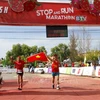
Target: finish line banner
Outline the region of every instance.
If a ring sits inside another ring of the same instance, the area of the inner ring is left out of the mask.
[[[65,24],[70,25],[90,25],[88,24],[92,25],[96,25],[96,24],[100,25],[100,16],[96,16],[86,11],[84,11],[81,9],[74,8],[74,7],[70,5],[72,4],[66,3],[41,3],[41,5],[37,7],[37,8],[32,11],[25,11],[25,10],[21,12],[15,12],[11,9],[9,3],[8,5],[8,1],[5,1],[1,0],[0,3],[0,24],[3,25],[67,25]]]

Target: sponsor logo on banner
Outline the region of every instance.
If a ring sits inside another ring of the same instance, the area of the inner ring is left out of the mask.
[[[100,68],[98,71],[98,75],[100,75]]]
[[[78,69],[77,75],[78,74],[79,74],[81,70],[82,69]]]
[[[88,76],[92,76],[93,71],[93,67],[85,67],[84,66],[82,75]]]
[[[100,77],[100,66],[96,66],[96,70],[95,75],[98,77]]]
[[[52,73],[52,68],[48,68],[48,73]]]
[[[71,73],[73,75],[75,75],[77,70],[77,68],[72,68]]]
[[[79,22],[87,21],[87,16],[76,16],[76,21],[81,21]]]
[[[73,68],[72,73],[75,73],[76,69],[74,69]]]
[[[79,68],[77,68],[76,75],[82,75],[83,69],[83,67]]]

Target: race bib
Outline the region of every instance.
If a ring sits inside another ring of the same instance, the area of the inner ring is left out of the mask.
[[[22,73],[22,70],[17,70],[17,73]]]

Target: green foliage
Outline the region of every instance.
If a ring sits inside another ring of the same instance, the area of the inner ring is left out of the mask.
[[[38,47],[37,46],[34,46],[30,47],[30,55],[33,54],[37,53],[38,51]]]
[[[98,57],[100,53],[100,51],[97,50],[93,51],[95,50],[91,50],[91,51],[87,53],[87,60],[97,61],[98,59]]]
[[[6,65],[12,65],[12,63],[10,59],[10,58],[12,55],[14,60],[16,60],[17,57],[20,56],[21,56],[21,57],[25,62],[26,60],[26,58],[31,55],[36,53],[43,52],[47,53],[47,52],[44,46],[39,47],[35,46],[29,47],[28,45],[24,44],[20,45],[22,44],[17,44],[12,46],[12,50],[7,52],[6,54],[6,58],[5,62],[6,60]]]
[[[11,51],[14,58],[19,56],[22,55],[22,46],[19,44],[15,44],[17,45],[13,45],[12,50],[13,51]]]
[[[38,48],[38,52],[43,52],[47,53],[47,52],[44,46],[42,46]]]
[[[66,56],[67,58],[70,54],[70,51],[67,45],[65,44],[61,44],[63,43],[59,44],[60,45],[53,47],[55,48],[51,48],[51,55],[57,54],[59,59],[61,60],[59,61],[64,61],[62,60],[66,59]]]
[[[75,60],[79,62],[82,61],[83,63],[84,59],[84,56],[82,54],[81,56],[77,56],[76,55]]]
[[[35,45],[36,46],[31,46],[31,47],[25,44],[17,44],[12,46],[12,50],[11,50],[6,53],[5,64],[8,65],[13,65],[11,61],[10,62],[10,58],[12,55],[15,61],[17,57],[20,56],[21,56],[21,58],[25,61],[27,57],[31,55],[31,54],[35,54],[40,52],[44,52],[47,53],[47,52],[44,46],[39,47]],[[77,54],[77,50],[75,49],[69,49],[69,47],[65,44],[60,43],[60,44],[52,48],[51,49],[51,56],[55,54],[57,54],[59,59],[61,62],[67,58],[68,57],[73,57],[75,61],[82,61],[83,63],[84,59],[84,54],[79,55]],[[98,57],[100,53],[100,51],[94,50],[96,51],[92,50],[91,51],[86,53],[86,57],[87,61],[89,60],[94,61],[94,62],[98,60]],[[38,65],[36,64],[40,62],[38,62],[35,62],[31,63],[35,66]],[[72,58],[71,60],[73,61]]]
[[[21,51],[23,56],[24,55],[26,57],[30,55],[30,47],[24,44],[21,46]]]

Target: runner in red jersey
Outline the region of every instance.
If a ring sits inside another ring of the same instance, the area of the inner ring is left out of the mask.
[[[52,66],[51,64],[52,72],[52,85],[53,83],[52,87],[54,90],[55,86],[55,76],[57,76],[57,89],[60,89],[59,82],[59,71],[60,63],[56,54],[54,56],[53,54],[52,60],[49,56],[48,59],[52,61]]]
[[[11,60],[15,65],[16,70],[17,68],[18,80],[18,90],[22,90],[23,84],[23,72],[24,64],[27,63],[22,60],[21,59],[20,55],[17,59],[17,61],[14,61],[12,57],[11,56]]]

